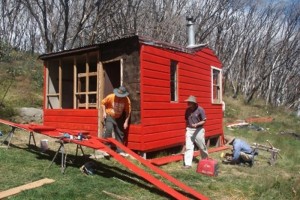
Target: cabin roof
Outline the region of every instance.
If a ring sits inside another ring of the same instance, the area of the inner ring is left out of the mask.
[[[191,54],[205,47],[207,47],[207,44],[199,44],[192,48],[189,48],[178,45],[172,44],[165,42],[159,41],[148,37],[133,35],[135,36],[128,36],[120,38],[121,39],[114,40],[107,42],[90,45],[85,46],[67,50],[65,50],[57,52],[39,55],[39,59],[46,60],[52,58],[71,55],[71,54],[75,54],[90,51],[101,49],[101,47],[110,43],[116,42],[116,43],[124,40],[128,40],[136,38],[139,42],[141,44],[158,47],[160,48],[189,53]]]

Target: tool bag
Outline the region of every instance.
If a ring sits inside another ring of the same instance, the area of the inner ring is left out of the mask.
[[[196,172],[199,173],[210,176],[217,176],[218,174],[218,164],[217,160],[210,158],[206,158],[201,160],[200,160],[198,164]]]

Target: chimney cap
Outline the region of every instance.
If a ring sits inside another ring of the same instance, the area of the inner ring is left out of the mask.
[[[190,21],[194,23],[195,21],[194,17],[189,15],[187,15],[186,18],[187,21]]]

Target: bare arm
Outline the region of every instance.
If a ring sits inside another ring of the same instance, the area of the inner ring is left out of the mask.
[[[105,105],[101,105],[101,106],[103,113],[103,119],[106,119],[106,109]]]
[[[125,131],[128,127],[128,124],[130,116],[130,113],[128,113],[125,120],[123,127],[124,125],[123,129],[124,128]]]

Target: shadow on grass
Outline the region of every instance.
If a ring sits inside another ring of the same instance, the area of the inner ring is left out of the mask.
[[[130,184],[136,185],[141,188],[147,190],[152,193],[160,196],[167,199],[175,199],[163,191],[153,186],[144,178],[133,173],[115,166],[111,166],[93,159],[89,158],[90,155],[79,155],[67,154],[66,165],[66,172],[69,167],[75,168],[79,168],[83,165],[88,162],[92,162],[96,165],[94,174],[107,178],[115,178]],[[48,150],[42,153],[40,148],[34,145],[27,145],[27,147],[20,147],[10,143],[11,148],[15,148],[22,149],[28,152],[35,154],[38,160],[48,160],[51,162],[53,161],[52,166],[55,165],[61,166],[61,153],[58,153],[57,157],[53,160],[54,157],[58,150]],[[185,196],[190,199],[193,199],[194,197],[188,193],[177,189],[174,189]],[[51,163],[48,164],[50,168]],[[139,182],[142,180],[144,182]]]

